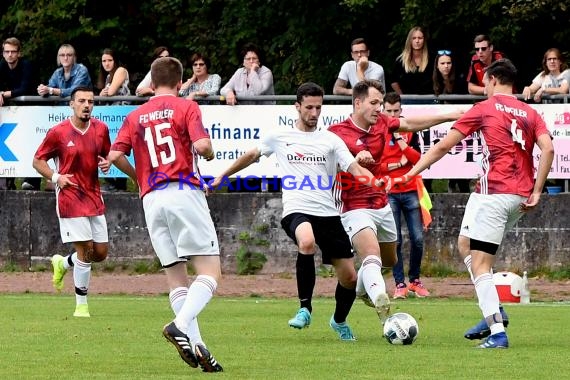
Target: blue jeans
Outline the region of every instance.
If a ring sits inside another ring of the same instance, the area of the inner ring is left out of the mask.
[[[405,282],[404,267],[403,262],[402,249],[401,216],[402,212],[406,221],[410,239],[410,259],[408,275],[410,282],[419,279],[423,252],[423,226],[419,201],[418,196],[416,191],[409,192],[389,194],[389,201],[394,216],[397,232],[397,257],[398,261],[393,268],[393,274],[396,284]]]

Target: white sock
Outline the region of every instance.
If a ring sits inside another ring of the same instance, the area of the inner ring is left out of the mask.
[[[71,261],[75,264],[77,260],[77,252],[75,252],[71,254],[64,257],[63,267],[67,270],[72,267],[71,266],[69,263],[69,259],[71,256]]]
[[[471,268],[471,255],[469,255],[465,257],[463,261],[464,261],[466,267],[470,275],[471,281],[474,282],[473,274]]]
[[[475,278],[474,283],[479,302],[479,306],[485,319],[493,316],[496,314],[500,315],[498,294],[491,273],[485,273]],[[505,331],[502,322],[494,322],[490,324],[491,333],[494,334]]]
[[[74,260],[73,274],[76,297],[76,304],[87,304],[87,296],[89,285],[91,270],[91,263],[85,263],[78,259]]]
[[[374,302],[377,298],[379,294],[386,293],[386,287],[385,282],[382,276],[381,269],[382,265],[381,260],[378,256],[372,255],[368,255],[363,261],[361,269],[361,275],[364,288],[372,301]]]
[[[363,270],[363,266],[361,266],[358,271],[357,276],[357,282],[355,292],[356,290],[356,295],[359,297],[364,295],[365,293],[366,295],[366,289],[364,288],[362,270]]]
[[[176,326],[183,332],[187,334],[193,332],[189,332],[189,327],[193,319],[195,319],[211,299],[217,287],[217,283],[213,277],[206,275],[199,275],[189,287],[186,299],[181,309],[174,320]],[[197,322],[195,326],[197,329]]]
[[[188,291],[188,288],[182,287],[178,287],[174,289],[169,293],[169,299],[171,307],[175,315],[177,315],[181,309],[186,299]]]

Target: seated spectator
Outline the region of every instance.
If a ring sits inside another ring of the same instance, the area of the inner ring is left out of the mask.
[[[150,69],[143,79],[139,84],[136,89],[136,95],[141,97],[154,95],[154,91],[151,87],[151,74]],[[165,46],[159,46],[154,50],[152,58],[151,63],[157,58],[168,57],[170,56],[168,48]]]
[[[505,58],[501,52],[495,50],[492,42],[489,36],[482,34],[475,36],[474,42],[475,54],[472,56],[470,68],[466,79],[468,83],[468,93],[474,95],[485,95],[485,87],[483,83],[483,79],[485,68],[498,59]]]
[[[101,90],[99,96],[111,97],[114,96],[130,96],[129,81],[129,74],[125,67],[121,63],[112,49],[107,48],[103,50],[101,61],[100,73],[98,78],[97,87]],[[128,104],[128,102],[121,101],[112,103],[113,104]]]
[[[97,85],[101,91],[99,95],[104,97],[121,96],[127,96],[131,94],[128,86],[129,82],[129,74],[125,67],[124,68],[112,49],[107,48],[102,51],[101,64]],[[106,192],[115,191],[127,191],[127,177],[117,177],[115,178],[106,178],[102,191]],[[127,104],[129,102],[121,101],[111,103],[114,105]]]
[[[341,67],[340,72],[333,88],[333,94],[338,95],[352,95],[352,87],[357,83],[365,79],[370,79],[377,80],[382,84],[382,88],[386,91],[384,70],[382,66],[372,61],[368,61],[370,52],[364,38],[357,38],[351,42],[351,54],[353,59],[344,63]]]
[[[464,94],[466,89],[463,81],[457,81],[456,78],[455,66],[453,62],[451,50],[439,50],[435,59],[432,80],[433,78],[433,89],[436,96],[443,94]],[[469,179],[450,179],[448,183],[448,191],[453,192],[470,193]],[[444,102],[438,102],[441,103],[449,103],[449,101]]]
[[[190,62],[192,66],[193,73],[192,77],[183,84],[179,92],[179,95],[187,99],[194,100],[198,97],[204,97],[216,95],[219,93],[221,82],[221,77],[217,74],[210,74],[209,69],[211,65],[211,61],[205,54],[196,53],[192,55]]]
[[[21,43],[17,38],[9,37],[3,43],[3,58],[0,64],[0,106],[5,105],[6,100],[24,95],[32,95],[34,82],[32,65],[28,60],[21,58]],[[12,190],[16,190],[15,178],[10,177],[6,178],[2,178],[2,189]],[[41,178],[25,178],[22,187],[26,184],[27,189],[39,188]]]
[[[429,55],[427,36],[422,27],[416,26],[411,29],[408,34],[403,51],[397,58],[392,71],[393,79],[391,86],[394,91],[400,95],[410,94],[423,95],[432,94],[432,64]],[[403,100],[403,103],[411,104],[412,103],[425,103],[425,101],[417,100]]]
[[[49,80],[47,85],[41,84],[37,87],[37,91],[40,96],[50,96],[69,97],[75,88],[81,86],[92,87],[92,82],[87,69],[83,64],[76,62],[76,55],[74,47],[69,44],[64,44],[59,47],[57,58],[57,65],[62,67],[57,68]]]
[[[220,91],[221,95],[225,97],[227,105],[235,105],[238,103],[236,97],[245,96],[274,95],[273,76],[271,70],[263,65],[264,61],[260,51],[254,44],[247,44],[242,51],[241,55],[243,58],[243,68],[238,68],[227,84]],[[240,101],[239,104],[275,104],[275,101]]]
[[[535,102],[540,102],[543,94],[568,94],[570,85],[570,71],[559,49],[555,48],[550,48],[545,53],[542,62],[542,66],[543,70],[535,77],[529,86],[524,87],[522,94],[525,100],[533,98]]]

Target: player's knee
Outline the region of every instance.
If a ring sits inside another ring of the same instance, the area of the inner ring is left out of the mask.
[[[316,244],[314,238],[299,238],[297,239],[298,247],[300,252],[308,253],[312,253],[316,251]]]
[[[100,262],[106,259],[108,255],[108,248],[107,244],[102,246],[94,246],[92,250],[91,259],[92,262]]]

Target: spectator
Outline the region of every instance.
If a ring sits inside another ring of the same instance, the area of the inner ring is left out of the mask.
[[[76,62],[76,53],[74,47],[69,44],[64,44],[59,47],[57,58],[57,65],[62,67],[57,68],[49,80],[48,85],[40,84],[37,89],[39,96],[50,96],[69,97],[74,89],[79,86],[92,87],[92,82],[87,69],[84,65]]]
[[[223,87],[220,92],[225,98],[228,105],[236,105],[238,102],[236,97],[245,96],[274,95],[273,76],[271,70],[264,65],[264,58],[259,48],[252,44],[247,44],[243,49],[241,55],[243,58],[243,68],[238,68],[229,81]],[[275,104],[275,101],[240,101],[240,104]]]
[[[204,97],[218,95],[221,83],[221,77],[217,74],[209,74],[211,63],[210,59],[204,54],[196,53],[191,56],[191,62],[193,73],[192,77],[185,82],[180,89],[179,94],[187,99],[194,100],[198,97]]]
[[[443,94],[462,94],[466,93],[465,82],[456,80],[455,66],[452,57],[452,52],[449,50],[439,50],[435,59],[432,80],[433,78],[433,89],[436,96]],[[448,185],[448,191],[453,192],[470,193],[469,179],[450,179]]]
[[[139,84],[136,89],[136,95],[141,97],[146,96],[150,96],[154,95],[154,91],[151,87],[151,74],[150,69],[143,79]],[[151,63],[157,58],[168,57],[170,56],[168,48],[165,46],[159,46],[154,50]]]
[[[397,245],[396,249],[397,261],[393,268],[393,275],[396,286],[393,297],[395,299],[405,299],[410,291],[418,297],[424,297],[429,296],[429,292],[424,286],[420,279],[421,263],[423,255],[423,230],[422,215],[418,193],[418,180],[413,180],[407,183],[391,189],[388,195],[389,202],[395,221],[397,236]],[[418,135],[414,132],[389,132],[385,144],[381,167],[383,176],[397,177],[411,169],[421,156]],[[392,117],[400,118],[402,110],[400,97],[395,91],[385,95],[383,107],[383,113]],[[401,218],[402,212],[406,222],[410,240],[410,249],[408,274],[409,278],[409,287],[405,284],[404,261],[402,253],[402,225]]]
[[[352,95],[352,88],[357,83],[365,79],[372,79],[377,80],[381,83],[384,90],[386,89],[384,70],[382,66],[372,61],[368,61],[370,52],[364,38],[357,38],[351,42],[351,53],[353,60],[345,62],[342,66],[339,74],[333,89],[333,94],[338,95]],[[351,88],[347,87],[349,83]]]
[[[555,48],[550,48],[545,52],[542,63],[543,71],[537,75],[529,86],[524,87],[522,94],[525,100],[533,98],[535,102],[540,102],[543,94],[568,94],[569,90],[570,76],[570,71],[559,49]]]
[[[100,71],[97,84],[97,87],[101,90],[99,95],[107,97],[116,96],[130,96],[129,81],[129,74],[125,67],[121,63],[112,49],[107,48],[104,49],[102,54]],[[129,104],[123,101],[111,103],[114,104]]]
[[[502,53],[498,51],[494,51],[494,47],[489,36],[482,34],[475,36],[474,43],[475,53],[472,57],[471,64],[467,77],[468,89],[469,94],[476,95],[485,95],[485,87],[483,81],[485,68],[495,61],[504,57]]]
[[[124,68],[112,49],[107,48],[102,51],[101,64],[97,85],[101,91],[99,95],[104,97],[119,96],[127,96],[131,94],[128,86],[129,82],[129,74],[125,67]],[[114,178],[110,177],[105,179],[105,184],[102,189],[102,192],[127,191],[127,177],[118,177]],[[118,101],[111,104],[128,104],[128,102]]]
[[[4,105],[6,100],[20,96],[33,94],[33,72],[31,62],[21,58],[21,43],[17,38],[9,37],[3,43],[3,58],[0,64],[0,106]],[[24,183],[28,184],[27,189],[38,188],[42,180],[38,178],[25,178]],[[14,177],[0,179],[6,184],[2,187],[8,190],[16,190],[15,179]]]
[[[409,31],[402,53],[397,58],[392,73],[394,79],[391,86],[394,91],[399,94],[420,94],[418,95],[432,94],[432,71],[427,42],[427,35],[422,27],[416,26]],[[404,101],[404,103],[422,103],[417,101]]]

